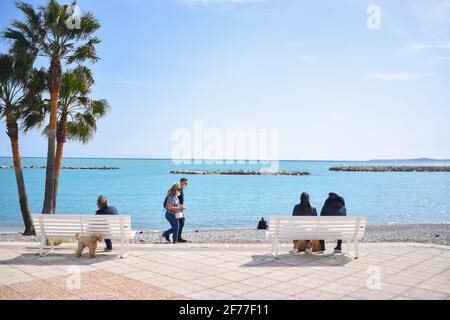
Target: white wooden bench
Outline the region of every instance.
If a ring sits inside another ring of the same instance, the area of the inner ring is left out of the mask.
[[[44,256],[44,246],[47,239],[49,240],[51,248],[50,252],[54,251],[54,239],[74,239],[77,232],[81,236],[90,236],[94,234],[101,234],[104,239],[120,240],[120,257],[123,258],[128,254],[129,248],[129,240],[133,239],[135,232],[131,231],[131,219],[129,215],[77,215],[55,214],[33,214],[32,217],[36,233],[40,240],[40,255]]]
[[[357,259],[359,254],[358,243],[363,237],[367,221],[367,217],[333,216],[276,216],[270,218],[267,236],[272,242],[272,255],[277,258],[278,254],[280,240],[342,240],[347,243],[347,253]],[[350,246],[350,242],[354,242],[354,253],[349,252]]]

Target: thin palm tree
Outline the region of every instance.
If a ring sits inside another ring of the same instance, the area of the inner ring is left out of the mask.
[[[55,180],[54,201],[53,205],[56,209],[57,190],[59,182],[64,146],[67,140],[76,141],[83,143],[87,143],[94,137],[97,127],[97,120],[105,116],[109,109],[109,103],[105,100],[92,100],[90,96],[94,81],[91,71],[86,66],[79,66],[75,69],[66,71],[62,76],[61,83],[61,89],[59,97],[58,110],[57,135],[56,134],[57,143],[55,163]],[[34,108],[34,112],[28,113],[24,121],[26,130],[41,126],[44,118],[49,109],[49,104],[43,104],[43,109]],[[48,134],[48,127],[44,129],[44,134]]]
[[[16,181],[18,190],[20,207],[25,227],[24,235],[34,235],[35,233],[30,210],[22,168],[19,144],[19,122],[26,112],[34,107],[39,105],[41,92],[45,90],[45,71],[33,69],[31,61],[18,60],[13,56],[5,54],[0,54],[0,119],[4,119],[6,123],[7,133],[11,144]]]
[[[84,13],[78,17],[73,16],[71,6],[59,4],[56,0],[49,0],[44,6],[40,6],[36,11],[31,4],[18,1],[15,6],[24,14],[24,21],[13,20],[10,27],[3,32],[3,37],[12,43],[10,51],[19,56],[24,55],[44,56],[50,59],[50,66],[47,73],[47,82],[50,95],[50,102],[48,132],[48,144],[45,191],[42,213],[55,213],[54,203],[56,143],[58,103],[61,86],[62,67],[60,62],[64,61],[68,64],[88,61],[95,63],[99,58],[94,47],[101,41],[93,35],[100,27],[98,20],[89,12]],[[81,22],[75,26],[67,24],[75,18]],[[76,0],[71,4],[76,7]]]

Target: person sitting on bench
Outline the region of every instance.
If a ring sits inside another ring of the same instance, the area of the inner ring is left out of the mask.
[[[345,202],[344,198],[335,193],[330,192],[328,197],[325,202],[321,211],[321,216],[346,216],[346,211]],[[334,253],[341,253],[342,251],[341,247],[342,243],[342,240],[337,240],[337,245],[334,249]],[[320,239],[320,253],[323,253],[325,250],[325,241]]]
[[[304,191],[301,195],[300,200],[300,204],[298,204],[294,207],[292,215],[295,216],[317,216],[317,212],[315,207],[311,205],[309,198],[309,194],[305,192]],[[294,254],[299,252],[300,251],[299,247],[302,243],[298,240],[294,240],[294,248],[290,252]],[[306,248],[305,252],[310,253],[312,253],[312,244],[311,240],[307,240],[306,243]]]

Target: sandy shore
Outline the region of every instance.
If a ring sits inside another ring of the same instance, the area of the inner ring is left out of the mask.
[[[371,225],[367,226],[363,242],[409,242],[428,243],[446,245],[450,245],[450,224],[396,224],[394,225]],[[265,231],[257,230],[253,228],[241,228],[237,229],[217,229],[213,230],[185,231],[182,236],[186,239],[196,243],[267,243],[265,236]],[[0,242],[8,242],[35,241],[38,239],[34,236],[28,237],[24,236],[19,233],[0,233]],[[138,233],[133,241],[136,243],[159,243],[159,232],[144,231],[143,233]]]

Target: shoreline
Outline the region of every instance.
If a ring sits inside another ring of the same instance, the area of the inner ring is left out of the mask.
[[[399,224],[367,225],[362,243],[397,242],[408,242],[423,243],[445,245],[450,245],[450,223],[434,223],[432,224]],[[215,243],[246,244],[270,243],[266,238],[266,231],[248,227],[237,227],[235,228],[222,228],[191,230],[188,229],[183,232],[183,238],[194,243]],[[0,232],[0,242],[37,242],[37,236],[24,236],[19,232],[6,232]],[[149,244],[160,243],[159,236],[161,231],[147,231],[143,230],[142,233],[137,233],[133,242],[139,244]],[[282,243],[287,243],[291,241],[286,241]]]

